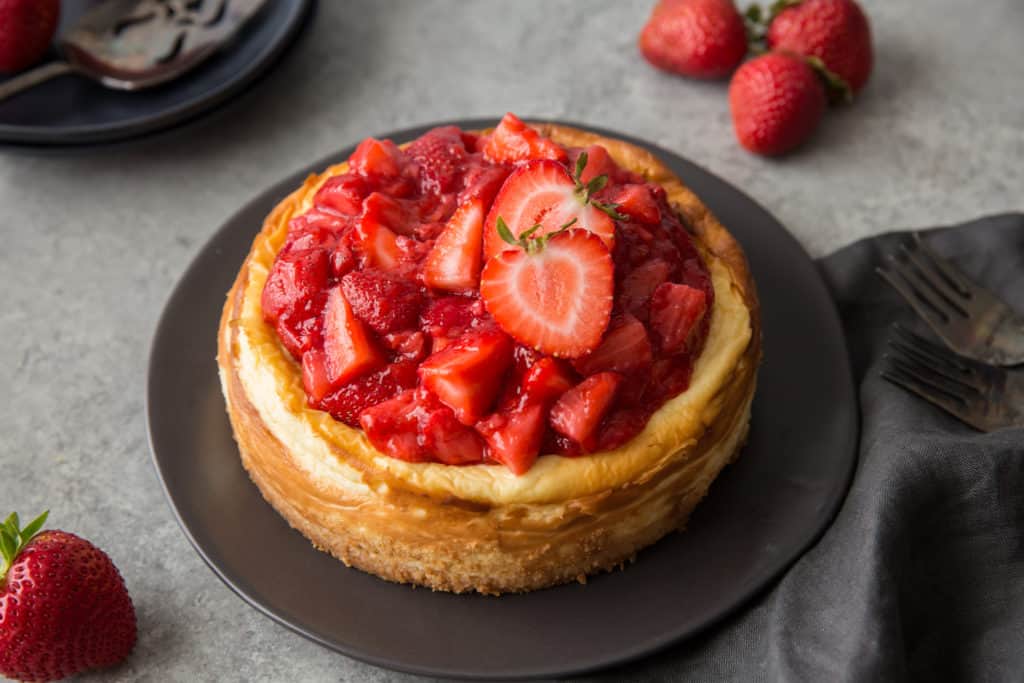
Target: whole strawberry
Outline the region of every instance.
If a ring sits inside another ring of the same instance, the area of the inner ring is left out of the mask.
[[[747,38],[744,22],[731,0],[660,0],[640,34],[639,45],[642,55],[653,65],[664,70],[697,78],[721,78],[732,72],[747,53]]]
[[[59,0],[0,0],[0,72],[14,72],[19,71],[39,61],[47,50],[57,28],[60,5]]]
[[[870,27],[865,14],[854,0],[804,0],[781,11],[770,23],[767,34],[767,44],[770,49],[793,52],[801,55],[819,57],[827,68],[845,81],[855,94],[866,84],[872,69],[873,57]]]
[[[784,53],[768,53],[747,62],[734,74],[728,91],[736,136],[743,147],[758,154],[777,155],[790,151],[810,136],[822,117],[826,107],[826,93],[820,78],[804,59]]]
[[[50,681],[70,676],[88,669],[113,666],[128,656],[136,641],[136,621],[133,606],[121,576],[107,555],[90,543],[72,534],[61,531],[39,531],[47,518],[45,513],[21,530],[16,513],[12,514],[0,527],[0,547],[4,562],[0,574],[0,675],[26,681]]]

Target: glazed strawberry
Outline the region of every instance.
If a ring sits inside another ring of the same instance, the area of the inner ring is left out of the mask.
[[[747,51],[747,37],[744,22],[731,0],[660,0],[641,33],[639,43],[641,53],[652,65],[664,70],[696,78],[718,78],[726,76],[739,65]]]
[[[460,129],[454,126],[448,126],[433,129],[411,143],[405,150],[407,156],[420,165],[421,185],[425,192],[446,193],[453,189],[459,178],[460,170],[467,156]]]
[[[445,407],[434,411],[427,415],[420,428],[423,436],[423,448],[436,457],[439,462],[451,465],[464,465],[482,462],[484,455],[484,441],[476,431],[460,422],[451,409]]]
[[[480,436],[457,420],[451,409],[443,405],[427,391],[421,388],[408,390],[387,401],[382,402],[363,411],[359,422],[371,443],[378,449],[394,457],[413,462],[419,462],[435,460],[453,465],[462,465],[480,462],[484,455],[484,443]]]
[[[541,136],[537,131],[528,126],[512,113],[507,113],[490,136],[486,138],[482,150],[486,158],[496,163],[508,163],[536,159],[549,159],[565,162],[568,157],[564,149],[549,139]]]
[[[631,271],[623,278],[621,298],[624,310],[641,320],[646,321],[649,316],[648,304],[651,296],[657,287],[668,280],[672,267],[664,260],[660,258],[652,258]]]
[[[673,283],[664,283],[658,287],[651,298],[650,317],[651,328],[659,337],[661,349],[668,353],[680,353],[687,350],[689,342],[707,310],[707,299],[704,291],[685,285]]]
[[[573,377],[563,361],[548,357],[542,357],[529,366],[520,383],[519,396],[521,405],[535,403],[546,407],[573,385]]]
[[[596,444],[596,434],[601,421],[610,409],[622,377],[613,372],[603,372],[591,376],[563,394],[551,409],[549,419],[552,428],[557,432],[575,441],[588,451],[593,450]]]
[[[854,0],[804,0],[782,10],[771,22],[767,34],[767,44],[771,49],[820,58],[826,68],[842,78],[854,93],[861,90],[869,78],[873,62],[873,54],[870,27],[864,12]]]
[[[133,606],[120,573],[105,553],[89,542],[73,534],[56,530],[39,532],[46,518],[46,513],[20,530],[17,516],[13,514],[0,527],[0,542],[4,563],[0,571],[0,675],[24,681],[51,681],[71,676],[90,669],[114,666],[128,657],[136,642],[136,619]]]
[[[637,222],[645,224],[660,224],[661,216],[660,208],[651,190],[647,185],[633,184],[628,184],[622,186],[612,194],[612,201],[616,206],[618,212]]]
[[[323,339],[328,382],[335,386],[345,383],[375,370],[384,364],[384,358],[378,350],[364,325],[354,314],[343,292],[342,286],[337,286],[330,290],[324,312]]]
[[[609,329],[598,347],[590,354],[576,361],[573,366],[582,374],[589,375],[604,371],[626,372],[650,364],[653,358],[652,348],[644,325],[632,315],[626,314],[623,319]]]
[[[517,340],[544,353],[563,358],[577,358],[597,347],[609,321],[614,283],[612,259],[607,248],[600,238],[586,230],[570,229],[535,238],[531,235],[540,228],[528,230],[516,240],[503,222],[499,219],[498,228],[511,247],[490,259],[485,266],[481,278],[480,292],[486,308],[502,328]]]
[[[535,234],[539,237],[554,232],[567,225],[586,229],[602,238],[610,250],[613,246],[615,229],[614,218],[623,218],[615,213],[615,205],[600,203],[592,197],[607,183],[607,176],[598,176],[585,183],[581,181],[581,173],[588,164],[588,158],[585,153],[578,156],[575,178],[558,162],[547,160],[530,161],[517,168],[506,180],[490,209],[484,225],[484,258],[489,258],[507,248],[497,231],[497,219],[501,217],[516,238],[535,225],[542,226]]]
[[[513,344],[507,335],[496,329],[473,331],[428,357],[420,366],[419,373],[422,385],[429,390],[454,411],[457,418],[465,424],[470,425],[480,420],[491,408],[501,387],[504,373],[512,361]]]
[[[416,284],[404,279],[391,277],[381,272],[367,269],[360,271],[353,271],[341,278],[341,286],[352,312],[378,334],[385,334],[416,326],[422,302],[422,295]]]
[[[313,406],[329,413],[335,418],[351,426],[358,426],[361,413],[368,408],[390,399],[405,390],[413,388],[418,384],[417,367],[416,361],[405,359],[390,364],[376,371],[353,380],[326,394]],[[303,367],[306,368],[306,358],[316,352],[308,352],[303,357]]]
[[[405,252],[400,246],[398,236],[390,229],[375,221],[361,219],[354,225],[353,239],[354,245],[368,266],[382,269],[388,271],[398,271],[401,267]]]
[[[443,232],[439,235],[425,261],[423,271],[423,282],[430,287],[450,291],[473,290],[478,286],[480,271],[482,267],[482,235],[485,207],[483,199],[475,197],[460,206],[448,222]]]
[[[60,0],[0,0],[0,72],[13,73],[29,67],[39,61],[49,48],[57,27],[60,10]]]
[[[313,297],[327,285],[329,269],[329,252],[319,248],[302,250],[293,250],[277,259],[272,267],[262,294],[261,303],[264,319],[274,324],[284,312],[299,308]]]
[[[392,179],[401,175],[403,163],[402,152],[391,140],[377,140],[373,138],[367,138],[358,145],[348,160],[349,168],[355,173],[364,177],[379,179]]]
[[[586,154],[586,162],[579,176],[580,182],[584,184],[588,183],[595,178],[602,175],[613,177],[619,169],[604,146],[595,144],[586,147],[575,154],[570,154],[570,160],[574,168],[581,154]]]
[[[782,53],[768,53],[745,63],[733,76],[729,90],[729,99],[736,136],[743,147],[758,154],[777,155],[790,151],[810,136],[821,119],[826,107],[826,96],[823,84],[813,70],[802,58]]]
[[[314,205],[319,208],[326,208],[345,215],[355,216],[363,212],[363,201],[370,193],[369,185],[364,178],[354,173],[350,172],[331,177],[325,181],[314,197]]]
[[[516,475],[520,475],[529,470],[539,455],[545,431],[545,410],[541,404],[528,404],[519,409],[497,413],[477,424],[476,429],[486,439],[489,457],[505,465]]]

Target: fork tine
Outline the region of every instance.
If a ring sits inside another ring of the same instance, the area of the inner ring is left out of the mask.
[[[893,335],[889,341],[890,346],[906,354],[961,383],[983,393],[987,385],[986,379],[973,361],[968,360],[898,324],[893,324],[892,329]]]
[[[936,268],[934,262],[930,262],[926,252],[917,248],[921,243],[912,241],[901,244],[901,251],[907,259],[916,276],[924,283],[931,287],[937,294],[964,317],[970,317],[965,305],[970,296],[950,284],[945,275]]]
[[[981,395],[973,386],[963,383],[958,379],[935,367],[912,356],[903,356],[898,352],[885,355],[892,366],[966,403],[969,398],[969,394]]]
[[[891,368],[881,372],[881,376],[888,381],[916,395],[960,420],[980,431],[985,431],[983,427],[979,426],[972,418],[964,402],[937,390],[929,384],[921,382],[912,376],[904,374],[899,369]]]
[[[889,256],[890,265],[897,274],[914,289],[917,296],[935,309],[946,322],[957,317],[968,317],[963,307],[951,301],[935,289],[932,285],[922,274],[914,263],[902,260],[895,256]]]
[[[915,250],[924,255],[932,266],[945,278],[949,285],[961,295],[966,298],[972,298],[976,286],[967,276],[950,262],[935,251],[919,233],[915,231],[912,235],[912,244]]]
[[[928,301],[923,295],[919,296],[917,290],[898,276],[896,271],[876,266],[875,271],[898,292],[915,311],[922,318],[938,331],[949,323],[949,317],[939,312],[935,305]],[[892,259],[889,264],[892,265]]]

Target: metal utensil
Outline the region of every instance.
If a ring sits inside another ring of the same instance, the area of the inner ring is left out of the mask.
[[[1024,363],[1024,318],[991,292],[970,279],[950,262],[937,254],[918,234],[914,232],[912,240],[901,245],[899,254],[890,256],[885,266],[876,268],[877,272],[892,285],[947,345],[961,355],[989,364],[1008,366]]]
[[[0,84],[0,101],[37,84],[63,74],[75,73],[92,78],[111,88],[125,90],[138,90],[169,81],[195,67],[235,36],[243,25],[265,5],[268,0],[107,0],[87,12],[59,41],[59,48],[66,61],[48,63]]]
[[[1024,370],[998,368],[961,357],[941,346],[897,325],[894,329],[894,335],[889,341],[888,366],[882,373],[883,378],[921,397],[978,430],[987,432],[1006,427],[1024,427]]]

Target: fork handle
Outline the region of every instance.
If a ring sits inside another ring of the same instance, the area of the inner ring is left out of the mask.
[[[0,102],[16,94],[33,87],[43,82],[62,75],[72,73],[76,70],[70,63],[62,61],[56,61],[42,65],[6,81],[0,84]]]

